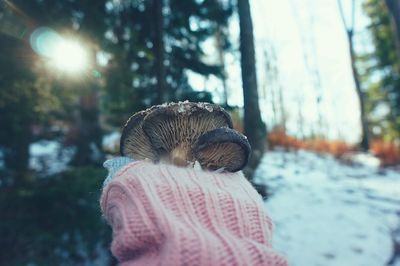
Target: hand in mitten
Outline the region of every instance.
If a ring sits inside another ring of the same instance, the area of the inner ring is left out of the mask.
[[[181,168],[173,165],[157,164],[144,160],[134,162],[126,157],[104,163],[110,172],[104,186],[101,198],[101,207],[104,217],[113,229],[112,254],[124,265],[287,265],[286,260],[275,252],[271,246],[272,223],[263,208],[262,199],[246,179],[241,172],[231,173],[219,173],[188,168]]]

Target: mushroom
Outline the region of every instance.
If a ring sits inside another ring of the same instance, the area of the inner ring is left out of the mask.
[[[193,148],[195,158],[200,164],[204,168],[212,170],[217,170],[222,168],[227,171],[232,172],[238,171],[244,168],[248,161],[251,148],[246,136],[230,128],[217,128],[201,135],[198,139]]]
[[[138,112],[129,118],[123,129],[120,141],[120,152],[122,156],[126,156],[132,158],[136,160],[149,159],[155,162],[159,160],[158,154],[153,147],[149,139],[142,129],[143,119],[151,109],[148,109],[143,111]]]
[[[144,118],[142,127],[159,156],[161,161],[167,161],[179,166],[186,166],[190,164],[194,164],[193,146],[199,136],[210,130],[223,127],[232,128],[232,121],[228,113],[222,108],[214,104],[206,103],[193,103],[187,102],[172,103],[158,106],[148,113]]]

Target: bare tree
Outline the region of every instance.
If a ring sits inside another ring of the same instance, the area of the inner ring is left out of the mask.
[[[302,50],[303,54],[303,58],[306,70],[309,74],[310,80],[313,87],[316,93],[315,102],[317,111],[318,119],[318,130],[321,135],[325,134],[324,133],[324,122],[321,108],[322,90],[322,84],[317,57],[317,48],[315,40],[315,31],[314,33],[315,18],[313,12],[310,12],[307,17],[308,17],[306,26],[304,27],[303,23],[298,11],[300,9],[295,4],[293,0],[288,3],[290,3],[292,12],[298,28],[298,32],[303,48]],[[311,7],[315,4],[315,1],[308,1],[307,5]],[[303,118],[299,117],[299,121],[305,122]],[[299,110],[299,114],[302,112]]]
[[[279,73],[277,65],[277,60],[276,53],[275,49],[273,45],[269,45],[264,51],[265,71],[266,80],[263,85],[264,93],[264,98],[266,101],[268,97],[270,98],[273,115],[273,125],[278,127],[286,132],[286,113],[283,101],[283,90],[281,85],[279,81]],[[270,95],[266,92],[269,90],[270,91]]]
[[[294,98],[297,106],[297,128],[298,132],[297,135],[298,135],[300,139],[304,140],[306,136],[305,135],[304,126],[305,122],[303,110],[304,105],[304,101],[302,95],[297,94]]]
[[[352,0],[351,5],[351,21],[350,25],[347,24],[341,0],[338,0],[338,3],[340,15],[347,34],[351,64],[352,71],[356,89],[357,94],[360,104],[360,118],[362,130],[361,142],[360,143],[360,148],[366,152],[369,148],[368,125],[366,116],[365,107],[365,96],[361,88],[360,77],[356,64],[356,56],[354,46],[354,39],[355,17],[355,0]]]
[[[252,178],[254,171],[258,165],[264,153],[266,134],[265,126],[262,121],[260,112],[258,92],[256,71],[255,52],[253,32],[253,27],[251,14],[249,0],[238,0],[238,8],[240,27],[240,41],[241,63],[242,80],[243,86],[244,108],[244,131],[247,136],[253,151],[247,168],[245,172],[250,179]]]
[[[278,90],[278,98],[280,113],[280,126],[281,126],[283,131],[286,133],[287,129],[286,128],[286,124],[287,118],[286,111],[283,98],[283,89],[281,85],[279,85]]]
[[[273,118],[272,127],[276,127],[278,123],[277,112],[276,100],[275,83],[275,71],[272,60],[271,56],[269,54],[269,46],[268,48],[264,50],[265,73],[265,78],[263,86],[263,97],[266,102],[269,97],[271,103]],[[268,95],[267,91],[268,92],[269,90],[270,94]]]

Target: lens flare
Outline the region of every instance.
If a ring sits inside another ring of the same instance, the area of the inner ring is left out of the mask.
[[[82,71],[86,69],[88,65],[88,56],[87,52],[81,44],[76,41],[72,40],[68,40],[61,37],[58,33],[51,29],[47,28],[39,28],[32,33],[30,40],[31,45],[34,51],[40,55],[48,58],[51,65],[61,71],[72,73],[77,73]]]

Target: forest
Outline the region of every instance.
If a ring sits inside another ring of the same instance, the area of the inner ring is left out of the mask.
[[[134,113],[159,104],[182,101],[215,103],[223,107],[232,116],[234,128],[246,135],[252,148],[250,159],[243,171],[246,177],[263,197],[265,206],[275,222],[274,246],[288,258],[290,265],[400,265],[400,0],[160,0],[0,0],[0,265],[117,265],[109,250],[112,232],[100,213],[99,199],[107,170],[102,166],[105,160],[119,155],[121,131],[126,122]]]

